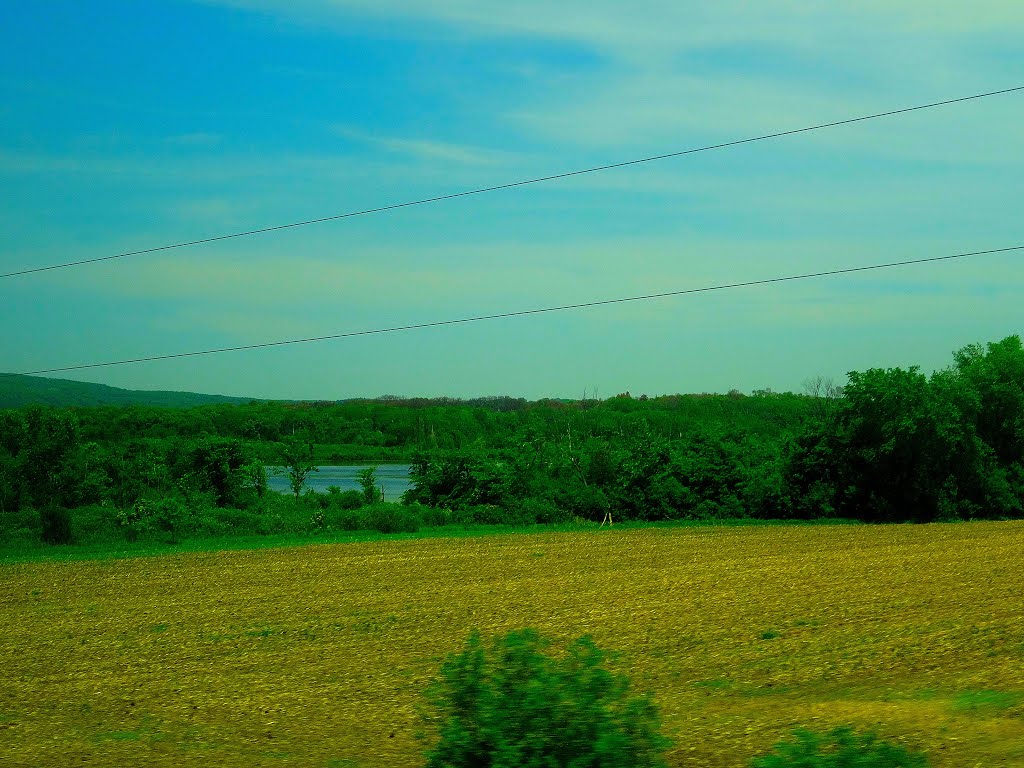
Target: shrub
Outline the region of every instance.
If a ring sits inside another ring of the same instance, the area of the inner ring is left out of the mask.
[[[360,508],[364,503],[363,494],[359,491],[353,489],[342,491],[338,486],[332,486],[327,489],[331,507],[344,510],[350,510]]]
[[[263,516],[250,510],[224,508],[209,510],[215,517],[217,523],[230,535],[250,535],[275,532],[264,528],[264,520],[269,521],[273,519],[272,515]]]
[[[363,522],[362,517],[357,510],[347,509],[342,509],[330,517],[328,522],[331,527],[344,531],[356,531],[363,529]]]
[[[72,526],[75,543],[94,543],[115,541],[120,536],[114,519],[115,510],[111,507],[100,504],[76,508],[73,514]]]
[[[848,728],[840,727],[826,734],[820,734],[802,729],[796,731],[792,739],[780,741],[768,755],[754,759],[751,764],[752,768],[925,768],[930,763],[922,753],[912,752],[900,746],[881,741],[872,733],[858,735]]]
[[[450,510],[436,507],[431,507],[412,502],[405,507],[420,520],[423,526],[430,527],[440,527],[448,525],[452,522],[452,514]]]
[[[19,540],[25,542],[31,541],[38,542],[41,538],[41,521],[39,513],[35,509],[24,507],[20,509],[0,511],[0,542],[9,543]]]
[[[398,504],[384,503],[365,506],[360,513],[363,528],[384,533],[414,532],[419,531],[420,521],[413,510]]]
[[[497,525],[506,524],[508,516],[504,509],[495,505],[486,504],[480,505],[467,506],[463,511],[473,523],[485,525]]]
[[[120,509],[115,514],[115,521],[118,527],[122,529],[127,540],[133,542],[144,536],[161,540],[167,543],[177,543],[188,528],[191,521],[192,511],[186,503],[176,497],[154,499],[139,498],[132,506]]]
[[[70,512],[65,508],[49,504],[40,511],[41,533],[41,539],[44,543],[57,545],[73,543]]]
[[[191,510],[177,498],[164,498],[152,505],[150,514],[147,520],[149,530],[168,543],[178,543],[190,526]]]
[[[513,509],[514,517],[524,524],[536,523],[543,524],[564,523],[570,521],[574,517],[572,513],[559,507],[550,501],[541,498],[529,497],[519,501]]]
[[[486,765],[492,768],[558,768],[573,766],[611,766],[631,768],[665,766],[660,754],[670,743],[660,735],[658,712],[648,697],[628,698],[629,680],[606,669],[606,657],[587,636],[570,644],[567,654],[556,657],[545,652],[549,646],[533,630],[525,629],[499,638],[488,651],[475,631],[461,653],[449,656],[427,696],[440,734],[436,745],[427,752],[428,768],[467,768]]]
[[[224,523],[215,509],[206,509],[200,511],[191,518],[190,523],[190,533],[198,537],[220,537],[225,536],[233,532],[228,525]]]

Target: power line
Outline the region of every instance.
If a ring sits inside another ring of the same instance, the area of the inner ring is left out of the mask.
[[[530,185],[714,150],[886,117],[1000,95],[1024,90],[1024,85],[851,118],[710,145],[533,178],[360,210],[346,212],[317,218],[180,242],[172,244],[124,252],[111,255],[18,270],[0,274],[0,279],[118,259],[267,233],[427,204]]]
[[[312,337],[260,343],[188,352],[157,355],[121,360],[59,367],[23,372],[22,375],[34,375],[198,356],[363,336],[375,335],[500,319],[662,298],[838,275],[904,266],[953,260],[976,256],[1024,250],[1024,244],[1008,247],[855,267],[724,284],[641,295],[484,315],[375,329],[348,332]]]

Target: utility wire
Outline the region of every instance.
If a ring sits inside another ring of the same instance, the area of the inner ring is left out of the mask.
[[[794,129],[608,164],[458,192],[283,224],[119,253],[111,255],[18,270],[0,274],[1,279],[119,259],[132,256],[188,247],[231,239],[251,236],[327,222],[367,215],[530,185],[714,150],[829,128],[1000,95],[1024,90],[1023,85],[1014,87],[866,115]]]
[[[345,332],[320,336],[260,343],[188,352],[157,355],[113,361],[83,364],[23,372],[22,375],[34,375],[198,356],[355,337],[401,332],[419,329],[457,325],[490,320],[657,299],[669,297],[823,277],[904,266],[953,260],[982,255],[1024,250],[1023,244],[1008,247],[886,263],[770,278],[671,291],[516,311],[366,330]]]

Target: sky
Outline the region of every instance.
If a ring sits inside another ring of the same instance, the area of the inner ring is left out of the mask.
[[[0,273],[88,259],[431,197],[1024,85],[1024,4],[1001,1],[796,0],[491,2],[487,0],[147,0],[10,3],[0,26]],[[359,331],[1021,245],[1024,186],[1024,91],[928,110],[502,191],[245,237],[0,279],[0,371],[19,372]],[[1024,332],[1024,250],[921,265],[452,326],[50,374],[134,389],[184,390],[251,397],[328,400],[382,395],[564,397],[801,389],[806,379],[877,367],[946,368],[956,348]]]

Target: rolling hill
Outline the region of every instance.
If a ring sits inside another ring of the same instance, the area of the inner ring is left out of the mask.
[[[0,408],[11,408],[34,404],[57,406],[142,405],[184,408],[201,405],[221,403],[248,403],[252,398],[247,398],[172,391],[150,391],[130,390],[99,384],[52,378],[0,373]]]

